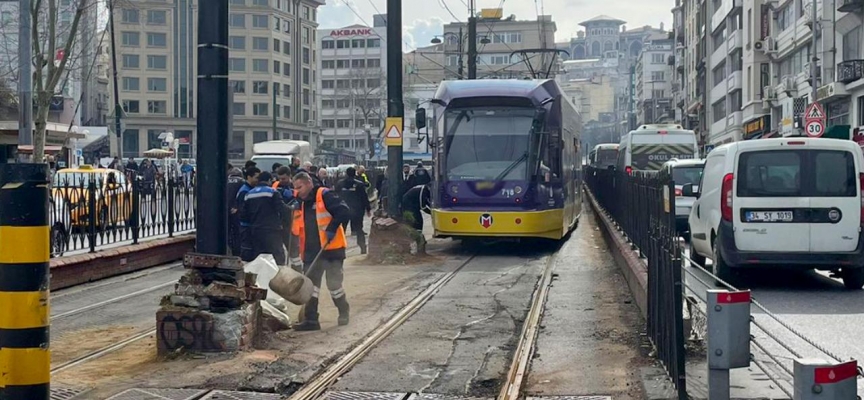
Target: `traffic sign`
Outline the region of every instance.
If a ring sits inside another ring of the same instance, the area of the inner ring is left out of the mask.
[[[807,120],[805,127],[805,131],[807,136],[815,138],[821,137],[824,133],[824,123],[820,120]]]
[[[385,140],[385,146],[403,146],[403,117],[389,117],[386,119]]]
[[[75,156],[78,157],[83,157],[83,150],[81,149],[75,149]]]
[[[805,115],[805,120],[809,121],[816,120],[820,120],[820,121],[824,120],[825,116],[824,110],[818,102],[815,102],[810,104],[806,110]]]

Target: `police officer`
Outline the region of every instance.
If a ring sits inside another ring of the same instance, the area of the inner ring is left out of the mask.
[[[247,194],[258,185],[258,181],[261,171],[256,167],[246,167],[244,171],[245,184],[241,187],[236,196],[235,203],[232,213],[238,215],[239,225],[240,256],[243,261],[248,262],[254,260],[252,241],[249,230],[250,222],[241,212],[246,199]]]
[[[293,179],[295,194],[300,203],[298,209],[294,211],[293,231],[300,239],[300,252],[304,267],[304,272],[312,281],[315,286],[311,300],[304,306],[304,322],[294,325],[293,329],[300,331],[320,330],[318,310],[320,287],[325,273],[330,294],[339,312],[338,322],[340,326],[349,324],[349,306],[343,286],[343,265],[346,254],[347,242],[342,224],[351,218],[350,209],[338,196],[334,191],[315,185],[311,176],[306,173],[297,173]],[[316,265],[312,265],[319,253],[321,255]]]
[[[277,265],[286,265],[286,257],[281,238],[283,214],[287,212],[282,192],[271,187],[272,175],[268,172],[263,172],[259,175],[257,185],[247,193],[241,211],[242,219],[248,222],[253,251],[252,260],[262,254],[272,254]]]
[[[339,182],[336,187],[340,196],[346,203],[351,211],[351,217],[350,221],[352,234],[357,237],[357,243],[361,250],[361,254],[366,254],[367,250],[365,234],[363,228],[364,214],[371,217],[371,207],[366,190],[367,186],[356,174],[356,170],[351,166],[345,170],[346,177]],[[344,230],[347,230],[349,220],[345,221],[342,226]]]
[[[429,206],[431,198],[431,192],[428,184],[426,185],[417,185],[407,191],[403,196],[401,204],[403,212],[410,212],[413,218],[412,227],[422,233],[424,223],[421,211],[429,213]]]

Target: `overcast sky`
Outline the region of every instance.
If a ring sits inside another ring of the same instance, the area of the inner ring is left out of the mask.
[[[649,25],[656,27],[662,22],[667,30],[671,29],[671,8],[675,5],[673,0],[538,0],[536,8],[533,0],[477,0],[477,8],[496,8],[503,3],[505,17],[515,13],[517,19],[536,19],[537,11],[541,6],[545,12],[540,12],[552,16],[557,25],[556,42],[565,41],[576,34],[580,27],[578,23],[602,14],[624,20],[628,28],[632,28]],[[448,11],[445,6],[461,21],[465,21],[468,13],[466,4],[467,0],[403,0],[403,18],[405,49],[409,50],[427,45],[434,35],[441,33],[443,24],[454,21],[454,17]],[[319,9],[318,19],[321,28],[336,28],[356,24],[372,25],[372,14],[386,13],[386,0],[327,0],[327,5]]]

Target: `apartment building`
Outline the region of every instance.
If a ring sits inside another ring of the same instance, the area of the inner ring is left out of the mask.
[[[675,48],[675,72],[673,84],[676,121],[680,123],[686,128],[696,132],[700,147],[703,151],[708,142],[709,127],[705,105],[707,101],[707,41],[706,26],[707,2],[696,0],[677,0],[675,8],[673,8]]]
[[[637,104],[636,115],[637,125],[660,123],[674,120],[674,113],[672,105],[673,97],[673,67],[674,63],[673,40],[668,33],[654,33],[646,40],[636,61],[635,70],[635,89]],[[672,60],[673,65],[669,65]]]
[[[374,146],[373,138],[377,138],[387,114],[386,105],[386,18],[382,14],[374,18],[374,26],[353,25],[334,29],[319,29],[318,35],[320,54],[319,68],[321,77],[319,87],[320,95],[322,147],[332,149],[347,149],[356,153],[359,162],[369,155],[370,146]]]
[[[706,53],[707,57],[707,98],[709,135],[708,140],[710,145],[717,145],[742,139],[743,108],[743,71],[743,42],[741,0],[712,0],[708,6],[710,18],[709,29],[705,32],[708,36]]]
[[[233,127],[229,140],[229,159],[239,160],[251,157],[253,143],[276,139],[308,140],[317,146],[317,51],[316,47],[317,7],[324,4],[324,0],[230,0],[229,63]],[[114,8],[117,33],[118,82],[124,113],[124,126],[120,146],[123,157],[136,157],[151,148],[160,146],[159,134],[168,131],[181,141],[180,157],[193,157],[196,142],[197,50],[198,0],[127,0]]]
[[[503,9],[483,9],[478,16],[477,27],[477,75],[477,79],[492,78],[513,78],[517,79],[532,77],[530,69],[516,52],[529,49],[556,49],[554,38],[557,27],[551,16],[541,14],[537,20],[517,20],[515,14],[503,18]],[[444,24],[444,33],[445,71],[446,79],[458,79],[457,69],[459,62],[459,49],[461,40],[463,52],[467,55],[467,24],[462,22]],[[529,61],[535,71],[546,71],[552,63],[558,63],[558,59],[550,54],[528,53]],[[463,58],[467,78],[467,58]],[[553,66],[552,73],[557,72],[557,68]]]

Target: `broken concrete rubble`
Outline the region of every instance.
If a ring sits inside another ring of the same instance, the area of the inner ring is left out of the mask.
[[[256,275],[243,271],[243,264],[237,257],[217,256],[189,253],[184,259],[184,266],[189,270],[178,281],[173,294],[164,297],[157,315],[157,348],[160,355],[181,351],[200,352],[225,352],[249,349],[255,344],[260,327],[262,310],[259,301],[267,297],[267,289],[255,287]]]

